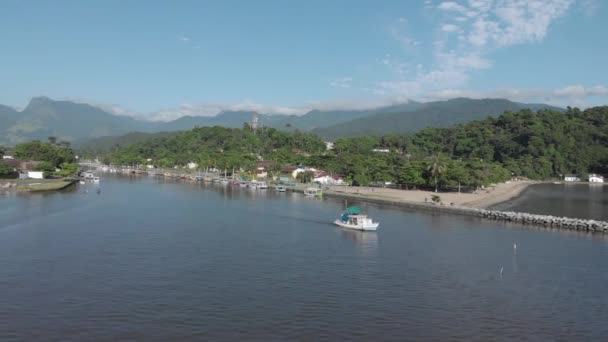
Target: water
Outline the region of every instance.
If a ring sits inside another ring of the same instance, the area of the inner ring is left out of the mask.
[[[509,210],[537,214],[541,214],[608,221],[608,186],[596,184],[569,184],[540,184],[531,186],[522,193],[522,195],[513,200],[498,205],[492,208],[498,210]]]
[[[605,288],[608,278],[608,241],[603,236],[562,231],[538,230],[459,216],[437,216],[395,208],[361,204],[381,225],[378,233],[360,233],[343,230],[329,224],[343,207],[342,201],[309,199],[297,194],[225,188],[144,178],[104,178],[98,195],[93,184],[56,194],[0,195],[0,340],[148,340],[399,340],[600,340],[608,334]]]

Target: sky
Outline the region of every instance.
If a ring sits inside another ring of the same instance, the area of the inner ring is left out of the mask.
[[[252,110],[272,114],[302,114],[312,109],[348,109],[371,108],[413,100],[428,101],[458,97],[497,98],[583,107],[606,104],[608,100],[608,46],[605,42],[608,31],[608,3],[600,0],[567,0],[361,1],[357,0],[257,1],[134,1],[48,1],[0,0],[0,83],[0,104],[24,108],[31,97],[40,96],[90,103],[120,114],[155,120],[169,120],[184,115],[214,115],[223,110]]]

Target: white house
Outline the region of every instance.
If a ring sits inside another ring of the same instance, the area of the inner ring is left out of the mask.
[[[10,155],[3,155],[2,159],[14,159],[14,157]]]
[[[334,148],[334,143],[332,142],[325,142],[326,148],[326,150],[333,150]]]
[[[564,176],[564,181],[569,182],[577,182],[581,181],[580,177],[579,177],[576,175],[575,175],[568,174]]]
[[[372,150],[373,152],[384,153],[390,153],[390,150],[388,149],[380,149],[376,148]]]
[[[33,179],[44,179],[44,172],[42,171],[28,171],[27,173],[27,177]]]
[[[315,177],[312,182],[315,182],[326,185],[342,185],[343,183],[343,179],[338,177],[333,177],[329,175],[321,175],[323,176]]]
[[[187,164],[187,168],[190,169],[196,169],[198,166],[198,164],[194,162],[190,162]]]
[[[600,175],[594,174],[590,174],[589,177],[588,181],[591,183],[604,183],[604,177]]]

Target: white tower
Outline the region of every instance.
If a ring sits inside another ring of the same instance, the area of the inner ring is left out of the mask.
[[[251,127],[253,131],[256,131],[258,127],[258,114],[255,112],[253,112],[252,115],[252,120]]]

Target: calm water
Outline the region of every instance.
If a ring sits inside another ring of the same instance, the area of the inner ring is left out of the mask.
[[[530,187],[524,191],[521,196],[512,201],[497,205],[493,209],[527,212],[537,214],[542,214],[608,221],[608,186],[593,184],[539,184]]]
[[[603,340],[608,332],[608,296],[604,295],[608,277],[608,241],[603,236],[531,229],[457,216],[435,216],[388,207],[366,206],[371,215],[382,222],[378,233],[358,233],[342,230],[329,224],[343,207],[342,201],[306,199],[300,195],[217,187],[144,178],[103,178],[99,195],[91,184],[67,192],[43,195],[0,195],[0,340],[143,340],[431,340]]]

